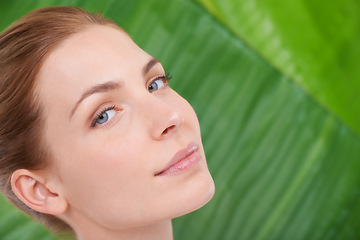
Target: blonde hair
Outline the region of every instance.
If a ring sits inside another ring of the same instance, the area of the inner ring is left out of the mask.
[[[72,230],[66,223],[54,216],[34,211],[18,199],[11,188],[11,177],[13,172],[18,169],[41,170],[51,165],[51,158],[46,150],[46,144],[42,139],[42,113],[40,104],[34,96],[34,90],[38,72],[46,58],[58,45],[71,35],[81,32],[91,25],[109,25],[121,29],[114,22],[105,18],[99,14],[93,14],[77,7],[47,7],[30,12],[16,21],[0,34],[0,40],[0,190],[14,205],[35,218],[54,231]]]

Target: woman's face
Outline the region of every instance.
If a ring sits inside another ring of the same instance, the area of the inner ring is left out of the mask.
[[[120,228],[145,224],[176,217],[197,209],[210,200],[214,192],[214,185],[208,170],[202,145],[197,117],[189,103],[169,87],[161,64],[142,50],[123,31],[107,26],[92,26],[83,32],[73,35],[66,40],[49,55],[40,71],[37,91],[42,102],[45,127],[44,137],[52,157],[53,167],[49,172],[49,184],[56,187],[69,204],[68,213],[75,221],[88,221],[112,228]]]

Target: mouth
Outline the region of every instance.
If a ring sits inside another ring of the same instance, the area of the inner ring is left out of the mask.
[[[198,152],[198,147],[194,142],[190,142],[187,146],[176,153],[172,158],[165,168],[159,172],[154,175],[156,176],[175,175],[191,168],[197,164],[201,161],[201,156]]]

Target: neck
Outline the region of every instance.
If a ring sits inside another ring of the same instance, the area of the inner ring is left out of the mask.
[[[114,239],[119,240],[123,239],[130,240],[134,239],[139,240],[145,239],[148,240],[173,240],[173,237],[171,220],[167,220],[149,225],[131,228],[119,230],[107,229],[95,229],[91,228],[83,229],[75,229],[76,236],[78,240],[88,240],[103,239],[110,240]]]

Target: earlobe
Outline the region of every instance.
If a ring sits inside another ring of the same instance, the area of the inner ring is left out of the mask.
[[[11,183],[12,189],[16,196],[25,204],[32,209],[36,211],[49,214],[54,215],[62,214],[67,208],[67,203],[65,199],[59,194],[46,187],[44,177],[40,175],[26,169],[19,169],[14,172],[11,179]]]

